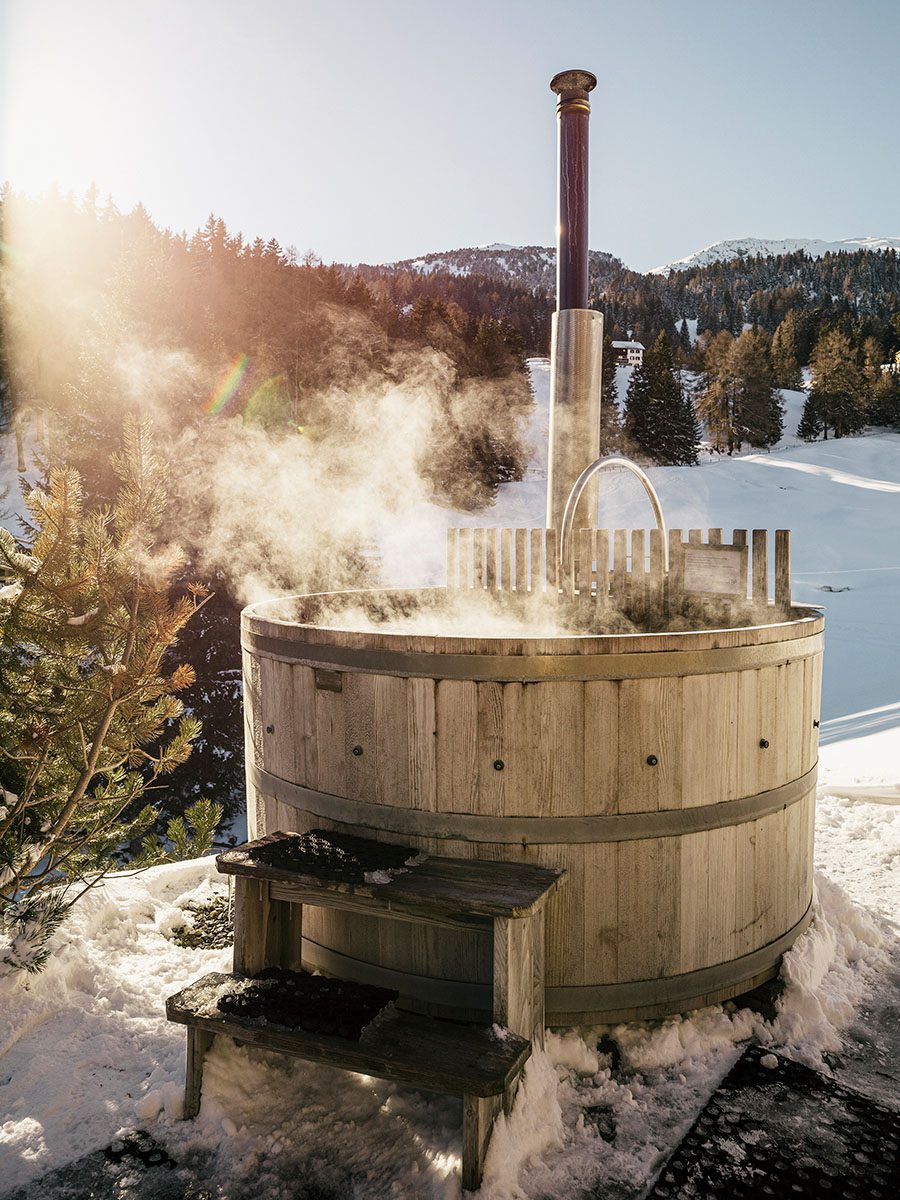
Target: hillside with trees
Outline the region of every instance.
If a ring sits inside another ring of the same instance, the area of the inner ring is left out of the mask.
[[[171,580],[176,587],[198,579],[212,594],[180,634],[179,651],[196,672],[179,694],[187,714],[204,712],[191,758],[168,779],[163,803],[173,813],[213,792],[231,814],[243,804],[238,613],[248,594],[239,587],[232,556],[259,548],[258,558],[269,555],[269,587],[298,590],[365,583],[375,567],[369,547],[350,528],[334,530],[319,552],[273,562],[270,524],[286,537],[312,523],[313,487],[326,488],[347,442],[355,442],[357,459],[377,457],[379,440],[403,439],[404,429],[377,429],[378,402],[401,389],[408,413],[419,412],[421,456],[409,465],[431,498],[463,508],[487,504],[501,481],[519,476],[524,458],[517,417],[531,402],[522,337],[487,299],[477,312],[422,289],[407,289],[402,300],[372,289],[361,276],[261,238],[246,240],[213,214],[192,236],[158,228],[141,205],[125,214],[92,190],[81,200],[53,193],[38,201],[14,194],[6,186],[0,193],[0,343],[0,427],[18,441],[18,456],[31,484],[46,486],[60,467],[81,479],[86,509],[112,504],[118,487],[115,464],[128,420],[149,418],[172,479],[172,506],[162,515],[159,538],[181,544],[186,559]],[[247,463],[247,494],[266,491],[265,463],[276,461],[297,478],[299,501],[288,499],[237,514],[224,546],[210,552],[230,469]],[[317,455],[325,464],[304,493],[299,490]],[[19,527],[20,545],[26,550],[31,534]]]

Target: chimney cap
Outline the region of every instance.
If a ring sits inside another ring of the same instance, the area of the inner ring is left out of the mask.
[[[576,94],[586,95],[597,86],[597,78],[592,72],[579,69],[571,69],[556,74],[550,82],[550,89],[555,93],[561,96]]]

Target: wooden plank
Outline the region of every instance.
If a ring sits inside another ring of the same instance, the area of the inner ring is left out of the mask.
[[[804,774],[813,767],[818,757],[818,747],[822,660],[821,654],[803,660],[804,671],[802,725],[803,756],[800,774]]]
[[[790,530],[783,529],[775,531],[775,601],[776,607],[785,610],[791,608],[791,570],[790,547]]]
[[[683,725],[683,758],[682,807],[691,807],[733,799],[746,793],[740,791],[737,780],[737,738],[738,676],[733,671],[715,674],[684,676],[682,683]]]
[[[459,585],[463,589],[474,587],[472,567],[473,549],[473,532],[471,528],[459,528],[458,542]]]
[[[597,579],[596,592],[597,604],[604,605],[608,603],[610,588],[609,546],[609,530],[595,530],[594,552],[596,561],[596,575]]]
[[[384,1078],[409,1082],[427,1088],[456,1094],[501,1095],[517,1076],[532,1050],[528,1041],[512,1033],[507,1039],[497,1039],[489,1027],[444,1022],[388,1007],[364,1029],[359,1041],[279,1026],[272,1023],[262,1026],[232,1014],[207,1016],[204,1001],[212,989],[226,985],[231,977],[213,972],[166,1001],[168,1020],[228,1036],[251,1045]]]
[[[346,795],[347,783],[347,759],[345,697],[343,691],[337,692],[317,687],[315,696],[316,710],[317,775],[319,790],[337,795]],[[352,674],[348,671],[345,676]]]
[[[498,590],[500,586],[500,530],[496,527],[490,527],[485,530],[486,550],[486,568],[485,581],[487,590],[492,591]]]
[[[680,970],[684,972],[701,969],[709,964],[709,897],[710,891],[709,830],[682,836],[679,840],[681,894],[680,913]]]
[[[728,826],[707,831],[708,906],[705,923],[708,933],[708,963],[726,962],[738,956],[735,947],[735,933],[739,926],[737,911],[737,841],[740,836],[739,827]]]
[[[511,1101],[503,1097],[480,1098],[472,1095],[465,1095],[463,1101],[463,1134],[461,1184],[463,1191],[476,1192],[481,1186],[485,1161],[495,1120],[501,1111],[511,1106]]]
[[[732,529],[732,545],[741,551],[740,582],[738,593],[740,601],[746,601],[750,592],[750,554],[748,538],[748,531],[744,529]]]
[[[235,881],[234,908],[234,935],[233,968],[235,972],[251,975],[261,970],[267,965],[264,958],[265,940],[269,903],[268,882],[263,879],[255,879],[239,876]]]
[[[344,740],[341,764],[346,782],[344,794],[354,799],[374,801],[378,784],[379,766],[375,730],[376,689],[381,678],[362,672],[345,672],[343,678],[342,697],[344,720]],[[327,792],[334,789],[322,788]]]
[[[458,589],[459,585],[459,529],[448,526],[447,533],[447,587],[451,589]]]
[[[535,844],[525,848],[529,863],[544,864],[544,869],[564,869],[566,878],[565,884],[555,895],[554,903],[546,905],[546,939],[550,952],[547,968],[547,986],[581,985],[591,982],[594,976],[585,977],[585,933],[586,919],[585,896],[594,882],[587,879],[585,871],[585,847],[581,845]]]
[[[527,544],[529,531],[525,528],[516,528],[514,532],[514,556],[513,586],[517,592],[527,592],[529,585],[529,576],[527,560]]]
[[[702,533],[702,529],[690,529],[688,535],[688,543],[693,546],[700,546],[703,542]]]
[[[507,593],[513,590],[515,581],[513,557],[513,529],[504,527],[500,531],[500,555],[499,590]]]
[[[531,1041],[534,1048],[544,1049],[545,1040],[545,995],[546,973],[546,907],[533,912],[529,919],[531,941],[532,977],[532,1026]]]
[[[623,529],[614,529],[613,534],[613,561],[612,584],[612,599],[614,604],[621,608],[625,602],[627,593],[627,531]]]
[[[806,755],[806,731],[804,727],[804,700],[806,659],[787,663],[779,669],[781,688],[779,695],[778,723],[779,727],[778,768],[780,776],[787,780],[798,778],[804,773],[804,762]]]
[[[577,898],[583,913],[583,956],[582,977],[588,983],[608,981],[618,979],[619,920],[618,864],[616,843],[588,843],[583,846],[582,858],[584,885],[581,896]],[[560,897],[573,885],[568,881]]]
[[[592,589],[594,542],[594,531],[590,529],[579,529],[577,533],[575,563],[575,587],[581,597],[591,599]]]
[[[485,528],[476,526],[473,530],[473,588],[482,590],[485,586]]]
[[[658,529],[652,529],[650,533],[649,541],[650,559],[649,572],[647,582],[647,593],[648,615],[655,620],[661,615],[664,594],[665,574],[664,550],[661,533]]]
[[[280,662],[264,656],[260,661],[261,713],[263,725],[262,743],[263,755],[262,764],[267,771],[281,778],[292,779],[295,767],[295,748],[293,680],[291,664]]]
[[[766,529],[753,529],[752,534],[752,599],[754,604],[758,606],[768,606],[768,534]]]
[[[710,528],[707,533],[707,540],[709,545],[721,545],[723,540],[723,532],[721,528]]]
[[[290,884],[304,891],[304,902],[328,905],[331,896],[355,903],[376,913],[387,906],[397,910],[432,911],[487,917],[521,917],[544,905],[563,877],[563,871],[525,863],[431,856],[405,870],[392,873],[387,881],[356,882],[334,879],[310,871],[276,866],[254,857],[254,852],[281,841],[290,844],[290,835],[276,834],[220,854],[216,861],[219,872],[235,875],[240,884],[241,932],[239,951],[247,955],[260,940],[265,926],[269,881]],[[377,851],[378,843],[369,839],[358,839]]]
[[[461,914],[456,915],[431,908],[418,908],[412,905],[405,905],[399,908],[367,898],[308,888],[298,883],[269,881],[269,892],[272,899],[303,909],[308,937],[313,928],[320,929],[316,919],[321,913],[329,917],[336,913],[348,916],[352,924],[364,923],[367,929],[376,927],[375,914],[380,929],[386,924],[401,926],[426,926],[433,931],[452,931],[483,935],[490,935],[491,918]],[[363,948],[371,954],[372,942]]]
[[[584,815],[584,683],[580,681],[554,681],[531,684],[524,689],[524,728],[530,732],[530,768],[534,782],[531,790],[539,805],[538,811],[526,815],[543,816]]]
[[[409,678],[407,682],[407,704],[409,771],[409,803],[412,808],[427,811],[435,811],[437,803],[435,681],[427,678]]]
[[[679,973],[681,922],[681,892],[679,884],[681,849],[677,838],[661,838],[617,843],[618,864],[619,924],[618,981],[638,980]]]
[[[533,976],[535,970],[531,921],[528,917],[516,919],[497,918],[493,923],[493,1021],[498,1025],[531,1040],[535,1027]]]
[[[756,867],[756,842],[757,822],[748,822],[734,827],[735,865],[735,924],[732,939],[732,957],[739,957],[750,952],[760,944],[757,938],[757,930],[760,916],[757,904],[755,879]]]
[[[234,914],[234,970],[246,974],[253,974],[267,966],[277,966],[295,970],[300,968],[302,934],[302,906],[271,900],[267,881],[238,876],[235,881]]]
[[[619,812],[654,811],[681,807],[682,783],[682,739],[683,679],[678,677],[620,681],[619,689]]]
[[[291,779],[301,785],[316,789],[318,785],[316,726],[316,684],[314,668],[301,664],[292,666],[293,692],[294,747],[294,764]]]
[[[189,1026],[187,1032],[185,1091],[183,1115],[185,1119],[193,1119],[199,1113],[201,1098],[204,1058],[214,1040],[215,1034],[205,1029]]]
[[[437,811],[475,812],[477,798],[477,685],[470,681],[438,680],[435,689],[436,730]]]
[[[631,568],[629,585],[630,599],[638,615],[642,617],[646,610],[647,602],[647,573],[645,553],[645,531],[641,529],[632,529],[631,534]]]
[[[376,803],[407,808],[410,804],[409,754],[408,683],[407,678],[378,674],[374,679],[374,743],[376,771],[374,798]]]
[[[667,585],[667,601],[670,611],[676,611],[680,608],[684,594],[684,546],[682,540],[682,529],[669,529],[669,571]]]
[[[585,763],[584,770],[585,814],[615,813],[619,788],[619,682],[610,680],[586,681],[584,687],[584,719],[585,725],[584,748]]]
[[[476,786],[476,803],[473,811],[496,816],[504,814],[505,786],[507,780],[506,761],[510,756],[504,743],[504,683],[477,683]],[[495,765],[503,763],[499,770]]]
[[[547,529],[545,535],[545,549],[544,560],[545,576],[548,590],[554,592],[559,588],[557,553],[557,531],[553,529]]]
[[[530,531],[529,589],[532,593],[544,590],[547,574],[543,564],[543,531],[539,528],[535,528]]]

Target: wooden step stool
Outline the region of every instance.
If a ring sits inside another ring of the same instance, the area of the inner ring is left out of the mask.
[[[544,906],[565,872],[527,865],[419,856],[412,849],[324,831],[307,834],[274,834],[218,856],[218,871],[236,876],[234,974],[208,975],[167,1001],[167,1019],[187,1025],[185,1118],[194,1117],[199,1109],[204,1055],[216,1034],[298,1057],[464,1097],[462,1184],[471,1191],[479,1186],[494,1120],[501,1110],[509,1112],[522,1069],[534,1046],[544,1045]],[[233,983],[271,967],[301,972],[302,907],[306,904],[454,928],[493,933],[493,1027],[448,1022],[387,1007],[365,1028],[359,1040],[249,1020],[233,1014],[210,1015],[210,998]],[[361,870],[367,860],[375,870]]]

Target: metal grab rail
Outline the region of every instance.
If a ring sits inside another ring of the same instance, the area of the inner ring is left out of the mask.
[[[558,578],[562,579],[562,570],[567,546],[571,539],[572,527],[578,502],[587,484],[594,475],[605,469],[624,469],[632,473],[642,484],[651,503],[662,540],[664,572],[668,574],[669,566],[668,534],[660,500],[656,491],[646,473],[631,461],[621,457],[596,459],[584,469],[578,477],[571,490],[564,509],[557,559]],[[574,550],[570,556],[568,576],[570,581],[574,581]]]

